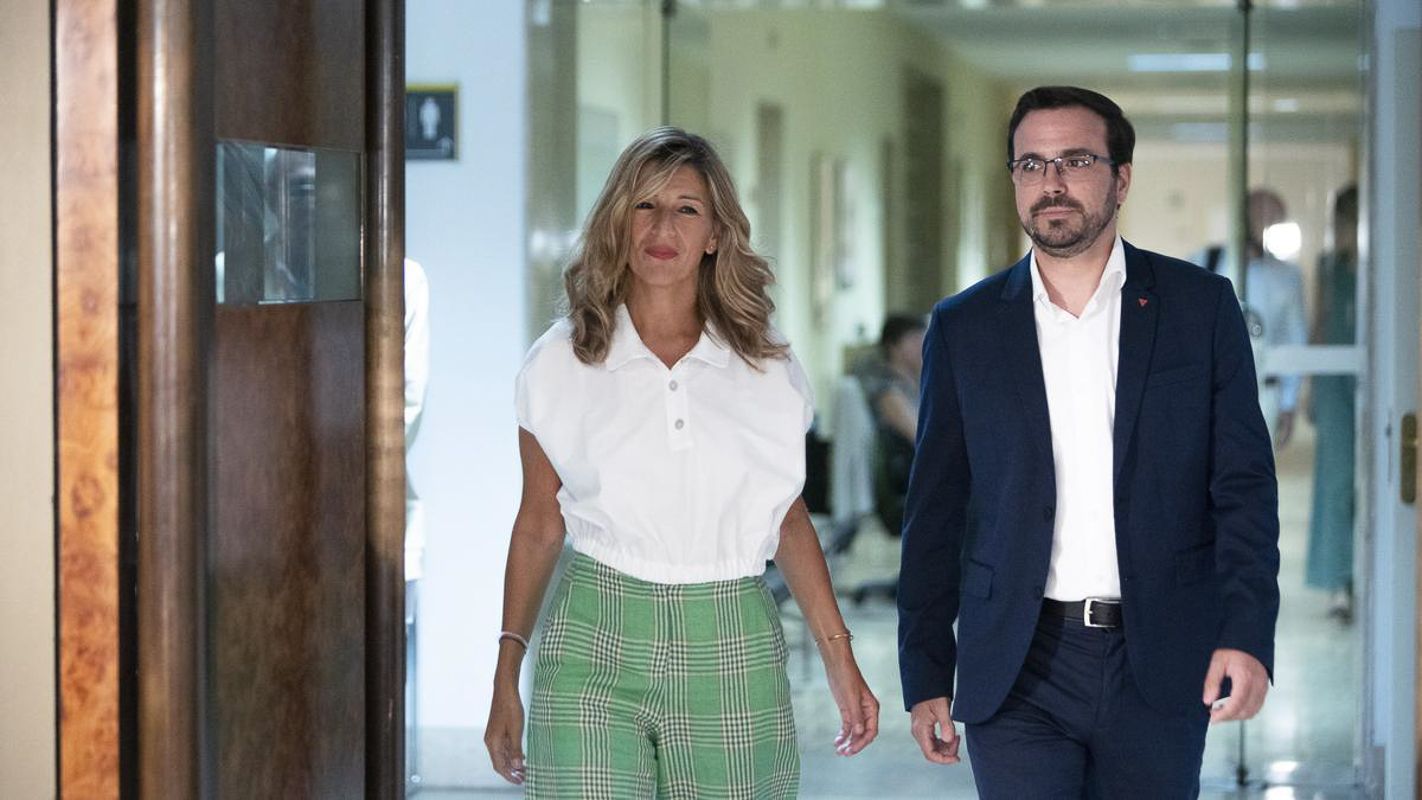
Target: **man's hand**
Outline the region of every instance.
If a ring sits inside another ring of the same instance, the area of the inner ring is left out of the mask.
[[[1203,703],[1211,709],[1210,724],[1234,720],[1246,720],[1255,716],[1262,706],[1269,688],[1268,674],[1261,662],[1250,654],[1234,649],[1217,649],[1212,657],[1204,684]],[[1231,682],[1231,694],[1216,707],[1222,682],[1227,677]]]
[[[911,709],[911,733],[928,761],[939,764],[955,764],[961,761],[958,754],[960,739],[950,713],[949,697],[939,697],[917,703]]]
[[[1279,412],[1276,422],[1275,435],[1275,445],[1276,449],[1283,449],[1291,440],[1294,427],[1295,415],[1295,411],[1290,410]]]

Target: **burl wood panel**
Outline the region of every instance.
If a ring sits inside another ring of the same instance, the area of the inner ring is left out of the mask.
[[[364,0],[214,0],[216,36],[216,131],[219,138],[360,151],[365,148],[365,31]]]
[[[119,747],[118,362],[118,279],[117,48],[114,0],[62,0],[54,5],[55,42],[56,262],[58,478],[59,752],[61,797],[102,799],[119,797],[120,762]]]
[[[365,712],[365,427],[364,306],[360,301],[279,306],[219,307],[215,320],[212,385],[212,528],[208,546],[210,736],[216,752],[218,798],[358,798],[364,794]]]

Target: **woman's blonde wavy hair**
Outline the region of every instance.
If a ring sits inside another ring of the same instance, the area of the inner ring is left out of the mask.
[[[775,279],[766,261],[751,249],[749,224],[724,163],[706,139],[674,127],[657,127],[637,138],[622,152],[589,216],[564,277],[567,316],[573,325],[572,343],[578,359],[587,364],[599,364],[606,358],[612,342],[618,306],[626,301],[633,280],[629,264],[631,245],[631,216],[636,203],[658,192],[682,165],[696,168],[708,187],[710,216],[717,247],[714,253],[703,256],[698,273],[697,312],[710,333],[755,368],[761,359],[785,356],[787,346],[772,337],[769,319],[775,307],[766,290]]]

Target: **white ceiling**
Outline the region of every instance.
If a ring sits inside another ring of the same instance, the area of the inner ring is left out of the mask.
[[[1228,72],[1133,72],[1130,68],[1132,54],[1237,54],[1243,34],[1242,14],[1230,3],[1111,2],[1074,0],[1070,2],[996,3],[977,8],[932,0],[895,0],[887,6],[902,18],[942,39],[964,60],[991,75],[1010,82],[1039,83],[1049,76],[1077,82],[1163,89],[1228,89]],[[1255,10],[1251,16],[1251,50],[1264,60],[1254,77],[1260,89],[1346,89],[1358,86],[1361,5],[1352,3],[1316,3],[1280,9],[1275,3]]]

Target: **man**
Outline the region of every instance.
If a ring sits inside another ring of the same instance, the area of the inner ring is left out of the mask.
[[[1207,722],[1249,718],[1261,708],[1270,678],[1278,602],[1277,489],[1269,439],[1259,407],[1248,334],[1229,281],[1192,265],[1133,247],[1118,239],[1115,220],[1130,187],[1134,132],[1116,104],[1093,91],[1045,86],[1023,94],[1009,123],[1008,149],[1017,210],[1034,248],[1014,266],[937,305],[926,337],[917,448],[907,499],[899,593],[901,674],[913,734],[930,762],[952,764],[960,759],[955,719],[964,722],[979,794],[985,798],[1076,797],[1195,798]]]
[[[1251,191],[1246,200],[1247,235],[1245,244],[1248,260],[1245,275],[1246,296],[1245,315],[1252,342],[1260,382],[1259,395],[1265,420],[1276,447],[1283,448],[1291,441],[1302,381],[1301,376],[1294,374],[1270,374],[1268,360],[1273,347],[1281,345],[1302,345],[1307,343],[1302,272],[1297,265],[1279,258],[1269,250],[1265,241],[1267,229],[1287,221],[1287,212],[1282,198],[1272,190],[1259,188]],[[1225,265],[1226,247],[1221,244],[1213,244],[1190,256],[1187,260],[1218,273]]]
[[[1300,266],[1277,258],[1266,246],[1265,233],[1270,227],[1287,221],[1287,210],[1281,197],[1269,189],[1254,189],[1247,198],[1248,235],[1246,244],[1249,259],[1245,275],[1247,316],[1257,327],[1261,372],[1267,373],[1270,348],[1281,345],[1303,345],[1307,343],[1307,323],[1305,318],[1303,277]],[[1264,374],[1258,394],[1271,437],[1279,448],[1284,447],[1291,439],[1302,381],[1301,375],[1293,374],[1276,375]]]

